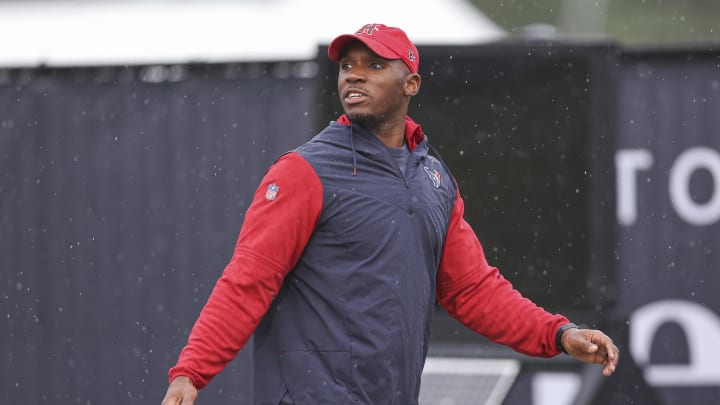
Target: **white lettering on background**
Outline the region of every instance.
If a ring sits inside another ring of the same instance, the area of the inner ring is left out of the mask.
[[[720,338],[720,320],[713,311],[697,303],[681,300],[664,300],[648,304],[634,311],[630,318],[630,351],[637,365],[644,369],[644,379],[653,386],[697,386],[720,385],[720,351],[716,349]],[[651,364],[650,353],[653,342],[660,327],[670,321],[683,329],[687,339],[689,362],[681,364]]]

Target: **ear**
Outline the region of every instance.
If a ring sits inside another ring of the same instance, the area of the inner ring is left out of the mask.
[[[421,83],[421,76],[416,73],[410,73],[405,77],[404,88],[404,96],[411,97],[417,95],[420,89]]]

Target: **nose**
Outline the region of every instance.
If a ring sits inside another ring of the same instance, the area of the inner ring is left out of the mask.
[[[349,82],[360,82],[365,80],[366,76],[362,70],[358,67],[354,67],[352,68],[347,70],[345,74],[345,80]]]

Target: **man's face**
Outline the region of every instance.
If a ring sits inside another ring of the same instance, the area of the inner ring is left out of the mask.
[[[368,48],[359,42],[353,42],[346,47],[339,61],[338,92],[343,109],[350,119],[371,128],[382,123],[390,122],[398,119],[404,121],[407,110],[407,90],[406,79],[410,74],[409,70],[401,60],[387,60],[375,54]]]

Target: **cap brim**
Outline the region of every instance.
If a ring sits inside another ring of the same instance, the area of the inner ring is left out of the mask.
[[[401,59],[397,54],[379,42],[371,39],[366,36],[358,36],[351,34],[345,34],[337,37],[330,43],[328,50],[328,57],[334,61],[339,61],[343,51],[348,44],[354,41],[359,41],[379,56],[386,59]]]

